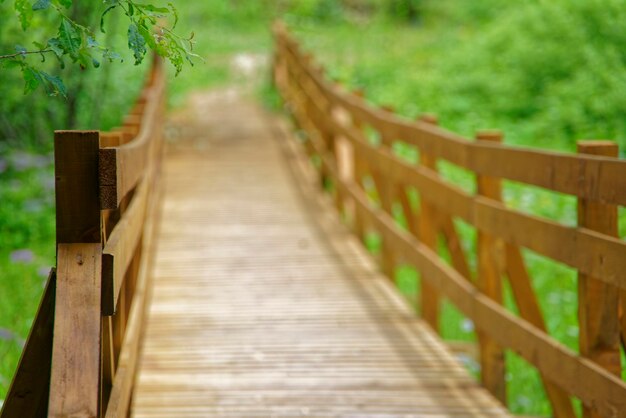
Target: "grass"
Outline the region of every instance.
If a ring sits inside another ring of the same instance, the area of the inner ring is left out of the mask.
[[[0,174],[0,228],[0,271],[2,275],[0,282],[0,400],[4,397],[20,355],[24,341],[27,335],[40,300],[47,275],[54,262],[54,230],[53,173],[50,157],[21,153],[3,153],[0,162],[4,169]]]

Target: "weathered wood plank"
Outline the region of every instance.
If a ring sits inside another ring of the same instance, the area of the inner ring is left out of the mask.
[[[579,345],[581,354],[617,376],[621,376],[620,341],[620,327],[618,314],[619,302],[619,289],[586,274],[578,274],[578,293]],[[578,224],[583,227],[591,229],[610,236],[618,237],[617,209],[615,205],[604,204],[584,199],[578,199]],[[616,143],[609,141],[579,141],[577,144],[579,153],[616,157],[618,153],[618,148]],[[592,412],[591,408],[587,406],[583,412],[583,416],[597,418],[599,414]],[[585,177],[586,183],[593,184],[597,181],[597,175],[592,177]]]
[[[48,415],[51,418],[74,416],[89,417],[97,417],[99,413],[101,333],[101,262],[102,248],[100,243],[90,244],[62,244],[58,245],[57,264],[57,278],[54,334]]]
[[[148,196],[148,186],[144,180],[138,186],[128,207],[124,214],[113,230],[103,250],[102,297],[102,309],[104,315],[114,315],[122,284],[127,271],[135,253],[136,248],[143,234]]]
[[[158,99],[164,88],[162,80],[148,92],[150,100],[148,101],[143,115],[130,115],[127,121],[129,125],[122,131],[122,144],[114,147],[100,148],[98,157],[99,165],[99,198],[101,209],[116,209],[124,197],[135,188],[145,173],[153,155],[156,141],[161,134],[158,130],[161,108],[161,104]],[[134,138],[126,143],[126,137],[129,133]]]
[[[497,238],[479,229],[477,239],[477,253],[478,263],[477,286],[482,293],[500,305],[503,303],[503,291],[501,275],[501,264],[503,245]],[[481,375],[481,382],[501,403],[506,404],[506,384],[505,379],[506,367],[503,349],[486,333],[479,331]],[[477,175],[477,194],[497,201],[501,201],[501,183],[500,179],[488,176]],[[476,139],[480,141],[501,142],[502,138],[500,132],[482,132],[477,134]]]
[[[98,161],[99,135],[97,131],[55,131],[55,182],[56,204],[56,231],[57,243],[88,242],[101,242],[100,229],[100,210],[98,196]]]
[[[273,134],[281,138],[280,144],[259,133],[268,122],[259,112],[237,103],[236,111],[229,105],[204,110],[203,127],[238,124],[220,145],[220,153],[191,151],[199,164],[190,164],[190,153],[182,145],[166,160],[165,173],[167,180],[158,248],[155,256],[154,293],[133,403],[133,416],[186,416],[245,417],[310,415],[315,416],[397,416],[414,414],[459,416],[467,412],[487,416],[507,416],[506,411],[471,378],[453,356],[394,290],[392,284],[379,273],[371,260],[332,214],[333,200],[321,198],[315,188],[319,178],[302,153],[296,153],[284,127],[272,127]],[[334,159],[313,124],[303,117],[307,107],[297,103],[292,107],[303,127],[311,130],[305,145],[313,155],[321,153],[323,161]],[[332,180],[350,181],[330,164],[326,172]],[[290,170],[303,174],[297,182],[289,179],[283,156],[283,146]],[[235,120],[225,117],[234,112],[239,116]],[[254,205],[250,204],[250,191],[254,190]],[[340,192],[350,198],[344,186]],[[261,217],[260,208],[269,215]],[[205,181],[189,181],[201,177]]]
[[[444,181],[421,167],[413,166],[383,149],[377,149],[370,146],[345,129],[341,128],[344,135],[349,138],[357,150],[369,164],[378,167],[386,167],[386,172],[396,180],[400,180],[422,192],[437,209],[465,220],[479,228],[510,243],[525,247],[576,268],[605,282],[626,289],[626,278],[620,273],[626,269],[626,258],[622,256],[626,248],[626,243],[620,239],[583,228],[572,228],[550,220],[512,210],[498,202],[480,197],[474,197],[459,188]],[[543,240],[537,240],[536,236],[542,236]]]

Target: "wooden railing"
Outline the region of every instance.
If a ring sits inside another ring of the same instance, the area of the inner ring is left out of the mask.
[[[165,79],[161,62],[156,58],[138,99],[121,127],[109,132],[87,131],[56,131],[55,136],[57,267],[52,272],[17,371],[1,413],[2,418],[57,417],[128,417],[147,300],[149,296],[149,249],[154,228],[159,190],[158,182],[162,147],[162,127],[164,115]]]
[[[313,160],[318,161],[321,180],[332,184],[337,208],[350,220],[355,233],[361,238],[370,229],[382,236],[381,269],[391,278],[400,262],[413,265],[421,275],[420,312],[433,329],[439,330],[440,297],[446,297],[474,322],[478,332],[482,384],[504,403],[506,398],[504,349],[511,349],[538,369],[556,417],[575,417],[571,395],[583,401],[585,416],[626,417],[626,384],[621,378],[620,343],[626,336],[626,243],[617,237],[617,207],[626,205],[626,162],[617,158],[617,145],[607,141],[580,141],[578,155],[503,146],[498,132],[483,132],[473,142],[436,126],[436,117],[426,115],[418,121],[406,121],[386,109],[371,108],[358,94],[350,94],[324,78],[324,72],[287,32],[282,24],[274,26],[275,43],[274,80],[300,128],[305,132],[304,144]],[[578,270],[580,355],[549,336],[520,247],[525,247]],[[501,179],[507,179],[575,196],[578,200],[578,227],[570,227],[548,219],[526,214],[504,205],[501,194]],[[445,160],[472,172],[478,181],[475,195],[444,179],[437,171],[438,160]],[[473,275],[454,223],[456,217],[477,228],[477,272]],[[396,140],[419,151],[419,164],[412,164],[392,150]],[[520,315],[511,314],[503,305],[503,277],[507,277]],[[444,238],[452,262],[443,261],[437,250],[438,236]],[[365,128],[378,134],[378,145],[367,138]],[[400,207],[407,226],[402,227],[395,216]],[[407,192],[416,191],[419,198],[417,202]],[[363,185],[374,184],[373,191]]]

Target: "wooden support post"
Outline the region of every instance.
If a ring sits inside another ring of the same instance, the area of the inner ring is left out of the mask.
[[[617,376],[621,375],[619,343],[620,328],[618,315],[619,289],[588,275],[580,273],[578,275],[579,328],[579,344],[581,354],[593,361]],[[617,206],[586,199],[578,199],[578,225],[611,236],[617,236]],[[578,141],[577,148],[579,153],[610,157],[618,157],[618,147],[616,143],[609,141]],[[596,413],[591,411],[590,405],[584,405],[583,417],[601,417]],[[600,173],[594,173],[584,172],[588,177],[581,179],[587,184],[592,183],[596,180],[592,177]]]
[[[353,180],[355,185],[363,190],[363,180],[365,173],[363,158],[357,151],[357,148],[353,146],[352,149],[353,162],[352,166],[353,172]],[[361,241],[364,238],[365,230],[364,220],[362,215],[358,209],[358,205],[354,204],[353,228],[354,232]],[[352,120],[351,120],[353,127],[359,135],[363,135],[363,126],[361,121],[352,116]],[[359,97],[364,98],[364,93],[362,90],[358,90],[353,93]]]
[[[425,321],[439,334],[440,298],[439,292],[426,280],[422,279],[421,283],[420,300],[421,314]],[[434,251],[437,251],[437,226],[436,221],[437,217],[435,209],[420,195],[419,237],[420,241]],[[436,172],[436,160],[420,150],[420,164],[425,167]],[[421,118],[422,122],[437,124],[436,116],[430,115]]]
[[[58,261],[55,318],[49,406],[48,414],[49,418],[76,416],[85,417],[97,417],[99,412],[101,335],[101,267],[102,245],[98,243],[80,243],[76,244],[59,244],[58,249]]]
[[[478,231],[478,243],[477,247],[478,259],[478,267],[477,284],[482,293],[502,305],[503,292],[501,279],[502,257],[502,247],[501,242],[483,231]],[[499,400],[506,406],[505,360],[503,349],[494,341],[479,330],[481,374],[482,384]],[[485,197],[501,201],[501,183],[500,179],[482,175],[477,175],[478,194]],[[498,132],[482,132],[477,134],[476,139],[500,143],[503,136]]]
[[[378,170],[372,170],[371,172],[383,210],[393,217],[393,209],[395,186],[390,180],[390,176],[386,173]],[[381,251],[381,268],[383,272],[391,281],[395,281],[395,270],[396,258],[390,245],[383,239],[383,243]],[[380,146],[391,148],[392,138],[384,132],[380,132],[381,140]],[[383,110],[390,112],[394,111],[393,106],[382,106]]]
[[[512,244],[505,244],[505,267],[513,295],[520,313],[521,317],[542,331],[547,332],[545,321],[536,297],[521,253],[518,247]],[[558,386],[552,383],[541,375],[547,396],[551,404],[553,414],[555,418],[573,418],[576,416],[570,398],[566,392]]]
[[[55,136],[55,177],[56,199],[56,231],[57,243],[101,242],[100,227],[100,211],[98,185],[99,136],[98,131],[56,131]]]
[[[96,417],[99,413],[101,334],[101,280],[102,242],[98,185],[98,167],[99,137],[98,132],[59,131],[55,133],[55,159],[57,234],[57,281],[53,347],[48,417],[80,416],[85,417]]]

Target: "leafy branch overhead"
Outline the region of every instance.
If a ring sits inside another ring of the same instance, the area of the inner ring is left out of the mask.
[[[91,66],[98,68],[102,60],[111,62],[117,60],[122,61],[120,54],[97,42],[94,29],[79,23],[68,14],[72,9],[72,0],[37,0],[33,3],[29,0],[14,0],[14,7],[23,31],[29,31],[36,13],[50,13],[52,18],[58,22],[55,35],[42,42],[33,42],[34,49],[30,50],[21,45],[16,45],[13,53],[0,55],[0,64],[5,68],[17,68],[21,70],[25,84],[24,92],[28,93],[39,87],[44,88],[48,95],[66,95],[66,89],[61,79],[41,70],[39,65],[30,63],[29,57],[39,56],[44,63],[47,55],[53,55],[58,61],[60,68],[64,68],[67,59],[83,68]],[[193,34],[188,38],[180,36],[174,32],[178,19],[177,11],[171,2],[165,8],[146,3],[139,3],[132,0],[104,0],[99,30],[105,33],[105,20],[111,12],[121,11],[128,19],[127,35],[129,48],[132,52],[135,65],[139,65],[144,59],[149,49],[170,61],[174,66],[178,75],[186,61],[193,66],[193,59],[198,57],[193,51]],[[173,22],[169,28],[164,22]]]

